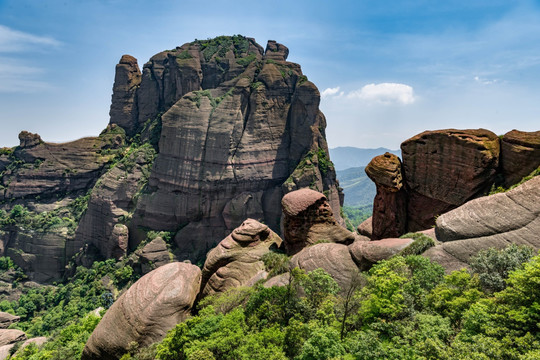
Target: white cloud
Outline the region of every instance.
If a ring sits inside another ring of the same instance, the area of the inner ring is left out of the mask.
[[[361,89],[350,92],[347,97],[351,99],[360,99],[368,102],[384,104],[393,104],[406,105],[413,104],[416,100],[412,86],[396,83],[381,83],[379,84],[369,84],[362,87]]]
[[[324,98],[338,94],[340,87],[338,86],[339,87],[332,88],[328,88],[322,91],[321,93],[321,97]],[[337,96],[343,95],[343,92],[342,92]]]
[[[498,82],[498,80],[497,79],[493,79],[491,80],[482,78],[478,76],[475,76],[474,78],[475,82],[485,85],[490,85]]]
[[[21,52],[21,51],[34,50],[36,46],[43,47],[56,47],[61,45],[60,42],[50,37],[42,36],[38,36],[31,34],[12,29],[6,26],[0,25],[0,52],[6,53]]]

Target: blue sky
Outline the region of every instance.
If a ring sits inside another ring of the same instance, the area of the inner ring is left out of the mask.
[[[485,127],[499,134],[515,128],[527,131],[540,131],[540,1],[477,0],[436,2],[431,0],[391,1],[242,1],[88,0],[84,1],[0,0],[0,146],[18,145],[17,135],[22,129],[39,133],[45,141],[61,142],[98,134],[107,124],[115,66],[123,53],[137,57],[140,67],[155,53],[198,39],[237,34],[253,37],[264,47],[268,38],[283,43],[290,48],[289,60],[301,64],[304,72],[318,87],[322,94],[321,107],[327,118],[327,136],[330,147],[345,146],[398,148],[402,141],[426,129]]]

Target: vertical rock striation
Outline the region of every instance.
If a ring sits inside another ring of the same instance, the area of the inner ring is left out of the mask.
[[[141,73],[135,58],[129,55],[123,55],[119,63],[116,67],[115,79],[113,87],[113,92],[110,110],[110,124],[116,124],[125,129],[126,133],[131,137],[137,129],[138,119],[138,104],[137,91],[141,81]]]

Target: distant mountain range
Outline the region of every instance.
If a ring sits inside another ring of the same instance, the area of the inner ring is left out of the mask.
[[[401,157],[401,150],[392,150],[384,148],[370,149],[351,147],[337,147],[329,150],[331,159],[337,171],[344,170],[350,168],[366,166],[371,160],[375,156],[384,154],[386,151],[397,155]]]
[[[376,194],[376,186],[367,176],[365,172],[365,166],[357,167],[337,171],[337,177],[345,195],[344,205],[346,206],[357,207],[372,206],[374,198]]]

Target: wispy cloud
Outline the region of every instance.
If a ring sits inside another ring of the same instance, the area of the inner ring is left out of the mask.
[[[39,36],[12,29],[0,24],[0,53],[5,55],[0,57],[0,93],[25,93],[41,91],[52,87],[40,78],[45,72],[41,67],[30,63],[34,59],[20,55],[23,53],[39,51],[45,51],[52,48],[57,48],[63,44],[54,38],[43,36]]]
[[[369,104],[392,105],[409,105],[414,103],[417,99],[411,86],[405,84],[395,83],[385,83],[373,84],[375,83],[366,85],[359,89],[348,92],[340,91],[340,87],[328,88],[321,92],[321,96],[323,99],[328,98],[343,97],[344,96],[348,99],[362,100],[364,102]]]
[[[33,49],[35,50],[36,46],[41,49],[51,47],[57,47],[61,45],[61,42],[53,38],[45,36],[39,36],[12,29],[3,25],[0,25],[0,52],[5,53],[21,52]]]

